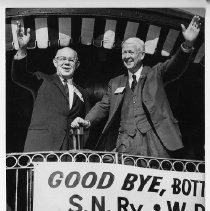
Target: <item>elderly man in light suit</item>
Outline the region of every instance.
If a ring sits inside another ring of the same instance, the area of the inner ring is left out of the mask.
[[[138,38],[130,38],[125,41],[122,46],[122,61],[127,69],[126,73],[110,80],[107,91],[102,100],[95,105],[86,116],[85,119],[79,117],[74,120],[70,126],[77,127],[81,125],[88,127],[92,126],[98,122],[108,117],[108,119],[100,137],[96,149],[99,150],[106,150],[110,151],[116,148],[116,151],[126,153],[145,156],[166,157],[172,157],[173,152],[183,147],[181,136],[177,121],[173,115],[163,86],[167,83],[180,77],[186,68],[190,60],[191,53],[193,50],[193,45],[200,31],[200,18],[195,15],[187,28],[182,24],[182,33],[185,40],[172,58],[163,63],[159,63],[151,68],[143,65],[143,59],[145,55],[145,49],[144,42]]]

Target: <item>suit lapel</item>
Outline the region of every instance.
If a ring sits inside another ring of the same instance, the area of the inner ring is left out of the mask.
[[[112,113],[112,115],[116,112],[119,106],[122,101],[122,100],[124,96],[125,90],[124,88],[123,92],[114,94],[116,95],[116,99],[114,105]],[[125,87],[126,89],[126,85],[128,80],[128,76],[126,75],[124,75],[120,82],[118,87],[117,88],[121,87]]]
[[[51,79],[53,84],[57,87],[58,87],[58,88],[66,100],[69,105],[68,95],[67,97],[65,90],[64,89],[64,87],[58,75],[57,74],[53,74],[55,75],[52,75]]]
[[[149,69],[149,67],[148,66],[144,66],[141,73],[140,79],[145,78],[147,76]]]
[[[116,112],[119,107],[120,103],[121,103],[124,96],[125,90],[124,88],[123,92],[114,94],[116,95],[116,99],[114,103],[113,110],[111,112],[110,117],[107,122],[102,132],[102,135],[108,127],[107,126],[109,125],[113,118],[116,113]],[[125,87],[126,89],[126,85],[128,80],[128,76],[126,75],[124,75],[120,81],[119,84],[116,89],[120,87]],[[114,92],[116,91],[115,89]]]
[[[148,66],[144,66],[146,67],[143,67],[143,69],[141,73],[140,80],[139,78],[140,82],[139,80],[141,91],[140,90],[141,98],[142,99],[143,99],[142,96],[143,90],[147,77],[147,75],[149,71],[149,67]]]

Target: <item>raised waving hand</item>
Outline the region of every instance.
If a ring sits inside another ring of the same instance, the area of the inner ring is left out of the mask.
[[[30,39],[30,28],[27,28],[27,31],[25,35],[24,30],[24,29],[21,28],[21,24],[20,21],[17,21],[17,38],[19,46],[19,49],[24,49],[26,48],[28,43],[29,43]]]
[[[186,29],[185,27],[182,23],[181,25],[182,29],[182,33],[185,40],[185,42],[190,48],[193,45],[196,39],[197,38],[200,31],[201,24],[200,19],[200,17],[196,15],[192,18],[192,19],[188,27]]]

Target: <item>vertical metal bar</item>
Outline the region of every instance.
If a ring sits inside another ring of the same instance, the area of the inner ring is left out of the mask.
[[[32,176],[33,176],[32,172],[33,174],[32,169],[30,169],[29,172],[29,211],[33,210],[32,209],[32,195],[33,189],[32,185],[33,181]]]
[[[29,169],[27,169],[26,172],[27,173],[26,176],[27,177],[26,180],[26,211],[30,210],[29,209]]]
[[[72,139],[73,149],[76,150],[77,148],[76,143],[75,130],[71,129],[70,128],[69,135],[71,138],[68,140],[70,141],[72,137]],[[70,146],[72,146],[70,142],[69,145]]]
[[[81,128],[77,129],[77,149],[80,150],[81,149],[80,140],[80,129]]]
[[[117,165],[118,163],[118,155],[120,154],[116,153],[115,156],[115,161]]]
[[[76,138],[75,134],[73,133],[72,132],[73,145],[73,149],[76,150],[77,149]]]
[[[81,140],[81,149],[84,149],[84,128],[82,127],[80,128]]]
[[[15,189],[16,187],[15,192],[15,211],[17,211],[18,195],[18,172],[19,174],[18,169],[16,169],[16,179],[15,177],[16,181]]]
[[[122,164],[124,165],[124,158],[123,153],[121,153],[119,155],[121,158],[120,157],[121,163]]]

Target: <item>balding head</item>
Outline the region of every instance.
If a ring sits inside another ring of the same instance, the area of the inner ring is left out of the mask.
[[[69,47],[65,47],[63,48],[58,50],[56,54],[55,58],[62,56],[75,58],[77,61],[78,57],[77,52],[71,48]]]

